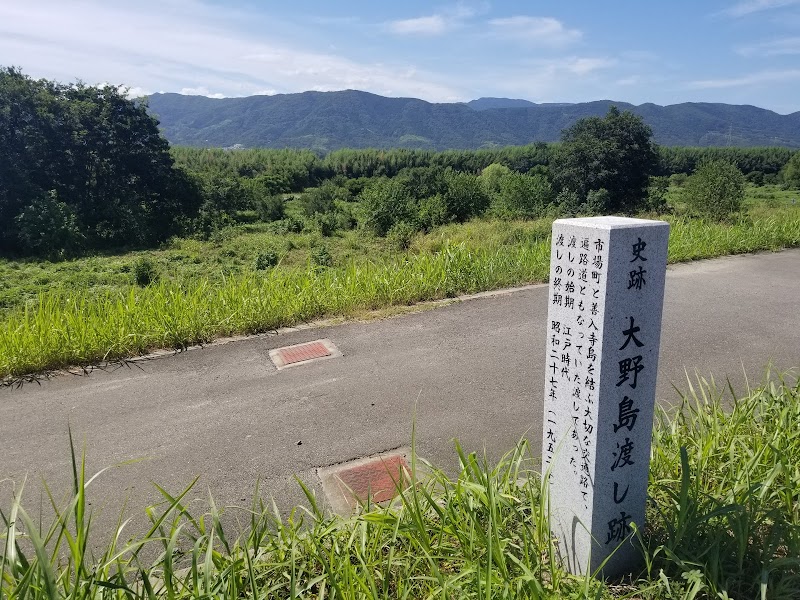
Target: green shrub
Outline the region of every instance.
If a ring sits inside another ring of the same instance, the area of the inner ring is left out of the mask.
[[[234,225],[230,224],[213,231],[208,237],[208,240],[215,245],[221,245],[236,238],[240,233]]]
[[[288,233],[298,233],[302,231],[304,226],[303,221],[291,216],[285,216],[283,219],[269,223],[269,227],[268,230],[273,233],[280,235],[284,235]]]
[[[686,182],[688,178],[688,174],[680,172],[682,173],[675,173],[669,176],[669,185],[676,187],[682,187]]]
[[[356,227],[358,222],[351,204],[342,203],[337,208],[334,214],[335,216],[335,228],[341,230],[351,230]]]
[[[496,182],[490,181],[490,185],[496,185],[496,190],[492,197],[490,211],[492,215],[504,219],[527,218],[536,218],[542,216],[547,206],[553,202],[554,194],[550,182],[543,174],[525,175],[515,172],[509,172],[501,175]],[[496,172],[494,177],[498,177]]]
[[[599,189],[588,191],[586,202],[580,207],[580,213],[591,215],[600,215],[607,214],[610,208],[611,200],[609,193],[604,187]]]
[[[31,205],[24,207],[14,219],[17,235],[20,245],[26,252],[42,256],[55,257],[73,253],[82,245],[84,237],[79,230],[75,214],[67,204],[59,200],[57,193],[53,190],[34,199]]]
[[[787,188],[794,189],[800,189],[800,151],[797,151],[783,168],[780,174],[780,177],[783,183]],[[775,183],[775,181],[765,178],[765,183]]]
[[[423,229],[428,230],[446,224],[448,221],[447,205],[442,195],[438,194],[424,199],[419,203],[418,214],[417,218],[420,225]]]
[[[326,214],[335,211],[335,200],[346,201],[350,200],[350,193],[346,188],[340,187],[329,181],[325,181],[320,187],[311,189],[306,192],[300,200],[299,203],[305,215],[310,217],[320,213]]]
[[[558,214],[562,216],[573,216],[579,212],[581,204],[578,194],[574,191],[569,189],[563,189],[556,197],[555,202]]]
[[[506,177],[512,173],[511,169],[499,163],[492,163],[481,171],[480,180],[486,192],[492,200],[501,193],[501,183]]]
[[[150,285],[158,280],[159,274],[156,265],[153,260],[147,257],[141,257],[133,264],[133,275],[135,283],[142,288]]]
[[[273,222],[283,219],[285,215],[285,205],[282,195],[272,195],[256,201],[255,205],[255,209],[259,219],[264,222]]]
[[[333,266],[333,258],[328,248],[325,244],[313,247],[310,257],[312,264],[317,267],[329,267]]]
[[[481,214],[488,208],[490,199],[478,177],[470,174],[452,171],[448,171],[445,177],[447,184],[447,189],[444,195],[444,201],[446,205],[449,219],[458,222],[466,221],[473,216]]]
[[[746,180],[755,185],[759,186],[763,185],[764,181],[764,173],[761,171],[752,171],[746,174]]]
[[[386,237],[391,247],[396,250],[403,251],[409,248],[414,237],[417,232],[416,228],[408,222],[403,221],[393,226],[388,232]]]
[[[257,270],[266,270],[277,265],[279,261],[279,257],[276,251],[272,249],[268,249],[263,251],[262,251],[257,255],[254,267]]]
[[[670,184],[670,178],[663,176],[654,176],[650,178],[647,196],[646,205],[646,209],[653,212],[663,213],[669,211],[669,206],[667,202],[667,196]]]
[[[683,191],[683,197],[690,213],[716,222],[730,220],[732,216],[740,211],[742,202],[744,198],[745,178],[739,169],[733,163],[723,160],[712,160],[703,163],[687,181]]]
[[[385,236],[391,227],[398,222],[412,220],[417,211],[414,201],[406,188],[400,180],[382,178],[376,180],[366,187],[359,196],[361,201],[361,222],[363,227],[374,234],[380,236]]]
[[[331,212],[327,213],[317,213],[305,220],[303,231],[313,233],[317,233],[325,237],[329,237],[333,235],[336,229],[337,223],[336,213]]]

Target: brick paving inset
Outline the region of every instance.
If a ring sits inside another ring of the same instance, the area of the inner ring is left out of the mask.
[[[389,501],[399,495],[399,491],[407,488],[411,480],[411,471],[404,451],[396,451],[365,459],[361,459],[319,471],[325,493],[334,509],[341,514],[351,512],[360,504],[368,501],[379,503]]]
[[[378,458],[364,465],[339,472],[338,476],[342,483],[363,503],[370,497],[375,503],[390,500],[398,494],[398,487],[402,490],[407,482],[409,469],[404,459],[398,456],[394,456],[386,459]]]
[[[315,340],[315,341],[298,344],[270,350],[269,355],[276,367],[280,370],[289,367],[315,360],[340,357],[343,355],[334,344],[328,339]]]
[[[331,352],[327,349],[323,343],[316,341],[292,347],[283,348],[278,351],[285,365],[321,357],[330,356]]]

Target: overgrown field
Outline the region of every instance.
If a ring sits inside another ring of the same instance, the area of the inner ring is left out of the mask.
[[[479,219],[462,224],[451,224],[401,240],[369,236],[358,230],[340,231],[326,238],[317,233],[274,232],[266,223],[227,228],[207,242],[194,239],[177,239],[161,250],[95,257],[63,262],[0,261],[0,359],[0,378],[16,377],[45,370],[133,356],[157,348],[179,348],[232,334],[264,332],[314,319],[333,316],[350,316],[375,309],[548,280],[550,220],[506,221]],[[800,205],[778,196],[771,198],[751,198],[749,211],[733,223],[710,223],[694,219],[666,216],[672,224],[669,255],[671,262],[800,245]]]
[[[36,524],[23,507],[31,505],[20,486],[13,502],[2,509],[5,531],[0,530],[0,598],[31,599],[181,600],[186,598],[431,599],[503,598],[508,599],[743,599],[796,600],[800,595],[800,401],[800,384],[774,377],[724,409],[714,385],[701,380],[669,414],[660,409],[655,422],[647,522],[634,541],[642,550],[642,568],[622,579],[607,582],[570,576],[559,568],[538,473],[530,470],[537,454],[523,441],[495,467],[457,448],[462,471],[455,479],[432,467],[424,469],[427,476],[389,507],[368,506],[350,519],[326,515],[306,489],[309,503],[284,517],[257,496],[250,511],[232,508],[249,527],[243,532],[227,531],[220,521],[220,510],[210,500],[205,514],[189,513],[191,488],[173,496],[162,490],[166,503],[146,509],[153,526],[147,534],[128,541],[123,524],[105,545],[92,532],[89,503],[92,493],[81,462],[74,457],[74,495],[51,525]],[[96,555],[89,554],[92,547],[105,548]]]

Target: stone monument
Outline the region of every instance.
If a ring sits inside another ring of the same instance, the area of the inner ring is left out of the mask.
[[[634,525],[641,528],[644,523],[669,230],[667,222],[617,217],[559,219],[553,223],[549,295],[542,461],[552,529],[565,567],[574,574],[594,573],[601,568],[605,577],[634,569],[641,557],[634,540]]]

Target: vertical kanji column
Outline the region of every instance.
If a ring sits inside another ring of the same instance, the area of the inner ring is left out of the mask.
[[[578,575],[594,571],[611,555],[602,572],[608,576],[633,568],[641,555],[632,542],[633,524],[641,528],[644,523],[669,229],[666,222],[616,217],[558,219],[553,225],[548,322],[542,456],[553,534],[557,537],[560,555],[569,571]]]

